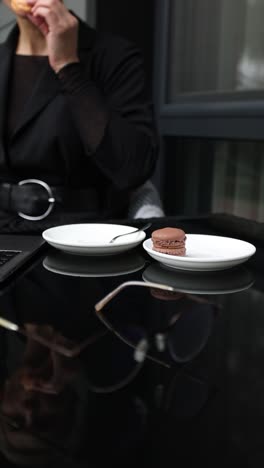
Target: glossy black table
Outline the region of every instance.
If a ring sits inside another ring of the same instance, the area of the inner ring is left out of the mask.
[[[0,316],[19,327],[19,332],[0,328],[1,377],[0,432],[0,466],[88,467],[120,467],[219,466],[259,467],[263,465],[264,451],[262,428],[264,417],[264,322],[263,249],[261,236],[256,236],[257,254],[241,267],[214,273],[190,273],[168,270],[151,259],[140,247],[123,255],[104,258],[69,256],[51,248],[31,267],[0,293]],[[151,230],[168,225],[181,227],[189,232],[229,235],[225,226],[224,232],[207,218],[193,220],[171,219],[154,220]],[[129,284],[102,307],[101,299],[124,282],[153,282],[173,287],[173,291],[158,288]],[[250,228],[245,236],[235,236],[250,239]]]

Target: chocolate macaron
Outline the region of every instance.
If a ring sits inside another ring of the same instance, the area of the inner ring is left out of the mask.
[[[185,240],[186,242],[186,234],[182,229],[167,227],[153,231],[151,237],[152,237],[153,249],[154,250],[161,253],[166,254],[178,256],[184,256],[186,253]]]

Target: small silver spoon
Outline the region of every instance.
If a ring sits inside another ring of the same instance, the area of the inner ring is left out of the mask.
[[[153,223],[149,222],[147,223],[141,227],[136,229],[132,231],[127,232],[123,234],[118,235],[114,237],[110,240],[110,243],[112,243],[118,238],[122,236],[123,236],[136,233],[136,232],[143,231],[149,228],[152,224]]]

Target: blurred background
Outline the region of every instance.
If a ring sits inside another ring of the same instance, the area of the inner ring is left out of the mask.
[[[225,213],[264,222],[264,48],[264,0],[70,0],[66,0],[66,5],[99,30],[108,31],[127,37],[140,47],[144,55],[148,89],[154,103],[156,118],[161,140],[161,154],[154,181],[163,199],[166,215],[193,215],[213,212]],[[15,19],[0,2],[0,41],[4,40]]]

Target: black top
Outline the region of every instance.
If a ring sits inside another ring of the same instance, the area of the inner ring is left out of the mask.
[[[75,112],[79,122],[85,122],[86,126],[86,131],[90,136],[90,146],[95,150],[103,138],[106,125],[109,117],[106,108],[102,113],[102,100],[98,93],[94,93],[93,102],[89,101],[84,105],[87,95],[91,90],[91,83],[87,84],[87,82],[82,75],[82,66],[78,63],[74,63],[63,68],[58,74],[58,78],[65,93],[72,96],[76,96]],[[15,55],[13,61],[11,77],[12,77],[9,90],[9,97],[7,127],[8,141],[14,132],[23,112],[28,104],[32,94],[35,84],[45,69],[48,65],[48,57],[37,56]],[[91,119],[87,119],[87,112],[94,117]]]
[[[7,128],[8,140],[9,140],[16,127],[27,104],[32,94],[32,90],[42,71],[44,66],[46,66],[48,59],[47,57],[39,56],[25,56],[16,54],[13,59],[11,79],[9,90],[7,124]]]
[[[82,68],[80,63],[73,63],[63,68],[57,75],[61,83],[62,88],[67,95],[76,96],[75,111],[76,117],[80,123],[84,122],[86,126],[86,134],[90,136],[90,147],[95,150],[103,138],[104,133],[109,117],[108,113],[106,109],[102,110],[102,100],[98,93],[94,93],[93,102],[89,101],[84,105],[87,94],[91,92],[91,83],[89,83],[82,77]],[[25,56],[15,54],[13,61],[11,80],[9,91],[9,100],[7,126],[8,140],[10,139],[16,128],[27,105],[30,101],[35,84],[45,69],[48,65],[48,58],[44,56]],[[87,119],[87,111],[93,115],[93,119]]]

